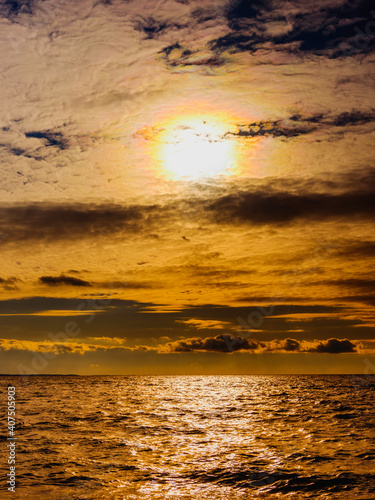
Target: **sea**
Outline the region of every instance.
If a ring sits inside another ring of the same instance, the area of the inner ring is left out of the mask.
[[[375,499],[375,433],[374,396],[375,378],[371,376],[301,376],[0,376],[2,399],[0,407],[3,412],[0,438],[1,452],[0,499],[64,500],[103,499],[224,499]],[[16,422],[14,430],[16,456],[15,493],[7,490],[9,430],[7,426],[7,386],[15,386]]]

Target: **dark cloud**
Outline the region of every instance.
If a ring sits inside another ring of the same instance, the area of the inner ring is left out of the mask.
[[[309,346],[303,345],[303,349],[315,347],[314,338],[327,339],[332,337],[354,339],[373,339],[373,329],[360,319],[345,319],[348,315],[348,303],[337,306],[288,305],[284,304],[276,305],[274,309],[268,306],[250,305],[246,307],[237,307],[210,305],[196,307],[186,306],[176,310],[165,309],[163,305],[111,298],[106,294],[93,294],[74,299],[51,297],[35,297],[0,301],[0,328],[3,338],[41,340],[51,332],[63,332],[67,322],[75,321],[83,331],[89,331],[91,335],[102,336],[104,331],[110,331],[112,336],[128,339],[137,343],[147,343],[147,339],[167,336],[173,341],[185,340],[182,337],[213,337],[213,330],[219,337],[219,344],[235,350],[244,349],[242,339],[246,337],[250,348],[261,341],[257,349],[264,351],[271,350],[298,351],[296,343],[287,340],[294,331],[298,331],[298,339],[309,340]],[[45,311],[54,311],[53,315],[37,314]],[[275,345],[269,343],[279,338]],[[93,290],[90,288],[82,288],[81,290]],[[202,345],[200,339],[196,345]]]
[[[327,353],[333,354],[344,353],[357,352],[357,347],[355,343],[347,339],[330,338],[330,339],[324,341],[318,342],[315,347],[310,348],[308,352]]]
[[[217,19],[217,11],[213,11],[212,9],[201,7],[199,7],[192,10],[191,15],[192,19],[194,19],[201,23]]]
[[[298,123],[297,120],[276,120],[272,121],[265,121],[255,122],[245,125],[238,125],[238,132],[234,133],[231,132],[226,134],[225,137],[232,137],[236,136],[242,138],[266,137],[270,136],[275,137],[294,137],[300,135],[309,133],[317,129],[317,127],[310,124],[307,121]]]
[[[298,42],[300,51],[305,52],[313,52],[319,54],[329,55],[333,58],[344,54],[340,48],[340,44],[352,41],[356,35],[358,30],[362,31],[366,30],[366,25],[371,18],[372,3],[368,0],[353,2],[349,0],[334,7],[330,7],[323,9],[317,9],[310,13],[300,13],[295,16],[293,26],[293,30],[289,33],[274,40],[278,44],[284,44],[294,42]],[[369,45],[362,50],[372,50],[372,47]]]
[[[33,0],[5,0],[0,3],[0,12],[2,16],[12,19],[16,17],[20,14],[31,14],[33,10],[34,2]]]
[[[167,311],[151,313],[151,309],[159,308],[158,304],[138,302],[133,300],[109,299],[96,294],[82,299],[72,299],[52,297],[33,297],[29,298],[4,300],[0,301],[0,313],[29,314],[51,310],[74,310],[85,301],[89,303],[97,303],[104,308],[110,305],[110,314],[121,314],[125,311],[137,314],[146,311],[147,324],[157,323],[163,327],[176,327],[175,321],[194,319],[224,321],[232,323],[236,326],[240,326],[236,318],[240,317],[245,320],[254,309],[259,310],[253,305],[235,307],[231,306],[214,304],[204,304],[195,306],[187,305],[174,312]],[[277,315],[319,314],[323,317],[330,313],[340,313],[343,308],[336,306],[316,305],[277,304]],[[263,303],[265,309],[269,310],[269,304]]]
[[[304,115],[300,113],[291,114],[289,117],[270,120],[263,120],[247,123],[235,123],[236,131],[231,130],[223,134],[220,140],[231,139],[249,139],[261,137],[265,137],[284,138],[288,139],[312,133],[316,131],[325,131],[331,134],[331,138],[335,134],[341,137],[343,133],[351,131],[351,127],[367,126],[361,129],[362,133],[370,132],[374,129],[375,117],[375,110],[368,111],[353,109],[352,110],[337,114],[327,113],[317,113],[309,115]],[[165,48],[160,52],[169,66],[206,65],[219,65],[224,64],[224,60],[216,57],[207,56],[201,57],[193,52],[189,51],[184,51],[178,43]],[[161,131],[157,129],[148,129],[146,132],[142,131],[141,135],[147,140],[153,139]],[[181,126],[181,128],[190,128],[187,126]],[[356,176],[358,180],[358,172]]]
[[[9,150],[13,155],[17,156],[21,156],[25,154],[25,150],[24,150],[20,148],[10,148]]]
[[[318,222],[334,218],[355,220],[360,216],[364,220],[373,219],[375,212],[375,176],[370,173],[363,177],[349,178],[342,184],[331,181],[327,185],[323,183],[305,181],[297,182],[290,179],[267,180],[254,183],[247,188],[237,189],[235,185],[232,193],[221,195],[220,188],[211,190],[210,196],[205,193],[206,198],[196,197],[171,201],[165,205],[75,204],[58,204],[44,203],[25,205],[0,205],[0,234],[7,235],[0,239],[0,244],[5,245],[12,242],[33,241],[48,241],[84,239],[121,236],[138,234],[145,238],[158,238],[156,232],[160,227],[168,231],[180,215],[184,213],[184,220],[190,219],[214,222],[218,224],[238,224],[239,222],[256,225],[284,225],[301,220]],[[352,184],[352,191],[339,192],[347,184]],[[327,192],[317,192],[319,188],[325,187]]]
[[[254,309],[253,305],[235,307],[215,304],[202,304],[204,305],[188,306],[175,316],[185,319],[194,318],[214,320],[230,320],[234,321],[238,317],[247,318],[248,316]],[[319,313],[323,316],[328,313],[340,312],[342,308],[333,306],[322,305],[278,304],[277,307],[277,314],[282,315],[310,313],[315,314]],[[266,309],[270,307],[270,303],[264,303],[263,305]]]
[[[212,53],[206,54],[208,53],[201,54],[200,51],[195,51],[183,46],[179,43],[175,43],[162,49],[159,53],[166,64],[171,68],[194,66],[206,66],[210,67],[221,66],[225,65],[225,59],[216,54]]]
[[[229,2],[226,11],[226,16],[230,21],[234,20],[251,19],[256,18],[262,10],[265,10],[270,4],[270,2],[265,0],[235,0]]]
[[[364,112],[357,110],[351,110],[353,111],[341,113],[336,116],[320,114],[316,114],[309,116],[303,116],[299,114],[292,115],[287,119],[261,121],[237,125],[238,129],[237,133],[229,132],[224,137],[254,138],[255,137],[283,137],[290,138],[313,132],[323,127],[343,127],[360,125],[364,125],[375,121],[375,112]]]
[[[287,338],[283,340],[263,341],[225,334],[222,334],[217,336],[204,338],[189,338],[167,343],[165,348],[170,352],[195,352],[200,351],[229,353],[237,351],[270,352],[299,352],[322,353],[328,353],[333,354],[357,352],[358,342],[352,342],[346,339],[331,338],[323,341],[317,340],[311,342],[299,341],[295,339]]]
[[[371,295],[372,294],[356,294],[358,295],[343,296],[339,298],[334,298],[335,302],[346,302],[359,303],[368,304],[372,306],[375,306],[375,294]]]
[[[158,36],[162,34],[166,31],[173,29],[182,29],[183,25],[173,22],[169,20],[159,20],[152,17],[138,19],[135,25],[135,29],[138,31],[144,32],[148,38],[152,39],[153,38],[158,38]]]
[[[8,278],[0,278],[0,286],[7,290],[13,290],[18,289],[18,283],[22,282],[21,281],[21,280],[15,277],[10,277]]]
[[[336,5],[307,3],[300,1],[295,1],[287,4],[278,2],[242,0],[230,3],[226,13],[230,32],[212,42],[211,46],[214,50],[247,51],[254,53],[259,49],[290,52],[302,55],[312,53],[317,55],[335,58],[360,52],[364,53],[373,51],[375,44],[371,43],[374,37],[373,30],[368,28],[368,24],[373,18],[372,14],[373,6],[371,0],[347,1],[338,1]],[[268,29],[272,24],[281,26],[280,33]]]
[[[111,282],[96,282],[95,285],[97,286],[106,288],[111,289],[146,289],[155,288],[154,284],[149,282],[127,281],[113,281]]]
[[[293,339],[288,338],[283,341],[283,349],[287,351],[298,351],[300,348],[300,342],[294,339]]]
[[[4,143],[2,143],[1,145],[0,143],[0,148],[15,156],[28,156],[28,155],[25,149],[18,147],[13,147],[13,145]]]
[[[192,352],[196,351],[217,352],[231,352],[241,350],[254,350],[260,347],[257,341],[247,339],[229,334],[221,334],[215,337],[209,337],[204,339],[198,338],[192,338],[178,341],[167,344],[167,347],[170,352]]]
[[[50,310],[59,311],[73,310],[82,311],[96,309],[104,309],[110,305],[112,308],[116,308],[122,311],[135,312],[148,311],[156,304],[147,303],[143,303],[132,300],[109,299],[98,295],[78,299],[74,299],[59,297],[31,297],[19,299],[0,300],[0,314],[32,314]]]
[[[346,258],[368,258],[375,257],[375,241],[366,241],[354,242],[354,241],[349,244],[346,244],[344,248],[339,250],[339,254],[344,256]]]
[[[50,286],[64,286],[89,287],[95,286],[101,288],[106,288],[110,290],[121,289],[145,289],[154,288],[153,284],[148,282],[126,281],[96,282],[90,282],[71,276],[67,276],[63,274],[59,276],[43,276],[39,278],[39,281],[44,284]],[[1,285],[1,279],[0,282]]]
[[[17,205],[0,207],[0,233],[6,234],[6,238],[0,240],[3,245],[11,241],[44,240],[51,241],[64,239],[69,240],[107,236],[122,232],[131,233],[141,233],[145,227],[150,227],[150,217],[158,212],[158,206],[144,206],[96,205],[85,204],[69,205],[34,204],[21,206]]]
[[[233,32],[220,38],[210,43],[210,48],[219,52],[226,50],[231,50],[255,52],[257,49],[257,44],[264,40],[255,33],[249,34],[245,33]]]
[[[57,277],[51,276],[43,276],[39,278],[39,281],[44,284],[50,286],[65,286],[88,287],[92,284],[79,278],[68,276],[62,275]]]
[[[368,112],[362,112],[355,110],[351,111],[342,113],[337,116],[337,117],[332,119],[331,123],[335,126],[360,125],[375,121],[375,115],[374,111]]]
[[[350,289],[357,289],[363,292],[375,292],[375,279],[353,278],[347,279],[332,280],[324,282],[324,284],[331,284],[342,287]]]
[[[0,278],[0,283],[1,285],[8,284],[13,284],[17,282],[18,281],[20,281],[17,278],[13,277],[5,279],[4,278]]]
[[[339,194],[317,193],[304,193],[296,194],[289,192],[270,192],[270,190],[259,189],[258,191],[236,193],[224,196],[208,204],[208,208],[215,222],[230,224],[241,222],[257,225],[271,224],[278,225],[286,224],[301,219],[316,221],[334,218],[355,218],[359,217],[372,220],[375,214],[375,193],[371,191],[364,192],[360,191],[347,192]]]
[[[202,265],[185,265],[187,266],[173,267],[169,268],[170,272],[175,273],[182,272],[183,274],[187,273],[192,276],[195,276],[201,278],[215,278],[215,280],[220,279],[229,279],[235,277],[247,275],[255,275],[258,271],[255,269],[222,269],[218,266]]]
[[[47,147],[53,146],[58,148],[62,150],[66,149],[68,145],[68,142],[66,138],[64,138],[63,134],[59,132],[47,131],[33,131],[25,133],[25,137],[30,138],[34,138],[42,140],[44,146]]]

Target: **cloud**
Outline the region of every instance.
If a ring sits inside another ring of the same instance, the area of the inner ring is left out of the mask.
[[[211,45],[217,51],[248,51],[254,54],[259,50],[275,51],[282,51],[296,55],[302,56],[306,54],[335,58],[360,52],[364,53],[372,51],[375,47],[371,44],[372,32],[368,30],[368,24],[372,17],[372,5],[370,0],[325,2],[311,4],[301,1],[283,2],[241,0],[230,3],[231,7],[227,11],[226,16],[228,20],[229,32],[213,41]],[[348,54],[348,47],[354,49]],[[363,39],[358,40],[360,32]]]
[[[345,192],[340,194],[303,192],[297,193],[258,189],[250,192],[242,192],[230,194],[209,202],[208,209],[212,214],[213,220],[218,223],[231,224],[241,222],[256,225],[262,225],[266,224],[281,225],[303,219],[313,221],[325,220],[335,218],[354,219],[360,217],[364,219],[372,220],[375,214],[375,191],[359,191]]]
[[[199,338],[189,338],[167,343],[165,349],[169,352],[196,352],[200,351],[229,353],[237,351],[268,352],[284,352],[327,353],[333,354],[357,352],[360,342],[346,339],[331,338],[323,341],[316,340],[311,342],[305,341],[299,341],[295,339],[287,338],[283,340],[263,341],[236,336],[229,334],[222,334],[215,337]]]
[[[72,340],[64,342],[53,342],[49,340],[39,341],[4,339],[0,339],[0,350],[5,351],[13,350],[24,351],[28,351],[32,353],[50,353],[56,355],[60,355],[66,353],[78,353],[82,355],[91,351],[106,351],[116,349],[127,351],[141,351],[150,350],[155,351],[155,348],[141,346],[137,346],[132,348],[128,347],[120,346],[125,340],[116,338],[112,339],[104,337],[94,339],[93,343],[88,343],[81,341]]]
[[[275,137],[288,137],[286,138],[294,137],[314,131],[317,127],[311,123],[300,121],[298,124],[297,120],[283,120],[263,121],[255,122],[245,125],[238,125],[238,132],[229,132],[224,136],[228,138],[234,137],[243,138],[268,137],[270,136]]]
[[[0,300],[0,314],[12,314],[19,315],[39,313],[45,311],[71,311],[88,312],[89,315],[91,310],[105,310],[109,305],[113,308],[117,308],[120,310],[135,313],[142,311],[150,311],[156,304],[141,303],[134,300],[129,300],[111,299],[106,296],[101,296],[95,295],[91,297],[77,298],[55,297],[28,297],[17,299]]]
[[[0,14],[3,16],[13,20],[15,18],[20,14],[31,14],[33,10],[34,2],[33,0],[6,0],[1,3],[0,10]]]
[[[165,47],[159,52],[162,59],[170,69],[181,67],[180,68],[197,66],[220,67],[225,65],[225,59],[217,54],[213,54],[210,50],[192,50],[188,48],[185,48],[178,43]]]
[[[0,278],[0,286],[2,286],[7,290],[14,290],[18,289],[18,283],[22,282],[21,281],[21,280],[15,277],[12,277],[8,278]]]
[[[311,133],[320,129],[327,129],[327,127],[344,127],[366,125],[375,121],[375,113],[356,110],[349,112],[344,112],[337,115],[325,114],[322,113],[309,116],[303,116],[300,114],[291,115],[290,117],[276,120],[266,120],[237,125],[239,131],[235,132],[227,132],[225,135],[226,139],[235,137],[240,138],[273,137],[280,137],[291,138],[305,134]]]
[[[352,289],[356,289],[361,291],[365,293],[368,292],[368,293],[375,292],[375,279],[355,278],[347,278],[349,279],[330,280],[323,283],[327,284],[331,284],[345,288]]]
[[[79,278],[68,276],[63,274],[59,276],[43,276],[38,279],[43,284],[50,286],[65,286],[88,287],[93,287],[106,288],[110,290],[121,289],[145,289],[154,288],[154,284],[148,282],[126,281],[97,282],[93,281],[89,282]]]
[[[26,138],[30,138],[41,139],[45,147],[55,146],[61,150],[66,149],[68,145],[66,140],[60,132],[46,131],[37,131],[33,132],[26,132],[25,135]]]
[[[96,349],[96,347],[82,342],[61,342],[41,341],[41,342],[26,340],[0,339],[0,350],[7,351],[11,350],[28,351],[34,353],[38,352],[43,353],[51,353],[56,355],[66,353],[78,353],[83,354],[88,351]]]
[[[236,0],[228,2],[228,7],[226,10],[226,16],[228,20],[249,19],[253,19],[257,17],[263,10],[270,6],[270,2],[266,0]]]
[[[198,338],[192,346],[189,342],[184,346],[177,344],[179,349],[206,348],[214,349],[219,345],[225,353],[231,348],[235,351],[250,347],[256,352],[280,351],[298,351],[297,345],[290,342],[283,344],[282,340],[298,334],[296,340],[313,342],[317,338],[324,339],[345,337],[354,342],[358,339],[373,338],[373,316],[368,318],[363,314],[363,305],[358,311],[358,306],[348,301],[335,300],[340,306],[278,304],[273,311],[272,307],[252,304],[240,307],[212,305],[173,307],[169,304],[163,305],[116,299],[106,295],[98,296],[92,296],[73,299],[50,297],[37,297],[24,299],[0,301],[0,328],[3,337],[34,340],[38,341],[44,338],[50,338],[51,331],[58,341],[67,327],[69,331],[74,327],[66,325],[75,325],[75,330],[91,337],[102,337],[104,332],[108,337],[127,338],[129,346],[133,347],[139,344],[155,346],[157,342],[152,339],[168,336],[172,342],[198,337],[214,338],[218,334],[224,335],[209,344],[203,342],[202,338]],[[317,344],[301,344],[300,350],[307,352]],[[251,331],[251,345],[243,343],[242,337],[247,337]],[[276,344],[269,343],[275,339],[279,339]]]
[[[199,330],[200,329],[222,329],[226,328],[231,325],[229,322],[222,321],[208,320],[198,319],[190,318],[192,319],[184,320],[178,320],[178,322],[182,323],[182,324],[193,327]]]
[[[130,281],[122,281],[100,282],[96,282],[92,284],[101,287],[110,289],[131,289],[135,290],[140,289],[148,289],[155,288],[157,285],[154,283],[148,282]]]
[[[286,351],[298,351],[300,348],[300,342],[294,339],[289,339],[289,338],[284,340],[282,345],[282,349]]]
[[[325,341],[318,342],[316,346],[311,348],[308,352],[327,353],[333,354],[349,352],[357,352],[357,343],[346,339],[331,338]]]
[[[359,303],[368,304],[372,306],[375,306],[375,295],[373,294],[358,294],[354,295],[344,296],[340,297],[340,301],[345,302]],[[335,302],[338,302],[337,298],[334,298]]]
[[[353,109],[351,110],[336,114],[330,112],[307,115],[300,113],[289,114],[291,116],[268,120],[259,120],[248,123],[233,123],[231,130],[226,132],[222,135],[221,140],[241,140],[252,139],[261,137],[266,138],[268,137],[289,139],[319,131],[324,131],[332,137],[335,135],[341,138],[343,133],[347,133],[353,130],[353,127],[366,126],[365,131],[369,132],[374,129],[375,115],[374,111],[368,111]],[[223,64],[223,62],[213,58],[209,60],[204,59],[200,62],[194,55],[191,51],[183,52],[178,44],[175,46],[167,47],[162,51],[170,65],[208,64],[215,65]],[[137,132],[142,137],[147,140],[157,140],[158,136],[164,129],[157,129],[153,127],[145,127]],[[193,54],[193,59],[189,63],[189,58]],[[337,131],[336,128],[345,129]]]
[[[49,276],[43,276],[39,278],[39,281],[44,284],[50,286],[57,286],[61,285],[65,286],[88,287],[92,284],[88,282],[79,278],[62,275],[57,277]]]
[[[81,204],[58,205],[48,203],[40,204],[4,206],[0,207],[0,231],[5,235],[0,241],[1,245],[11,241],[22,241],[39,240],[52,241],[65,239],[69,240],[107,236],[123,232],[128,233],[139,233],[151,225],[151,218],[158,214],[158,206],[127,206],[103,204],[99,205]]]
[[[122,344],[126,342],[127,340],[126,338],[110,337],[100,336],[102,337],[86,337],[85,341],[86,340],[87,340],[92,344],[98,344],[102,346],[107,344],[111,345]]]
[[[259,344],[257,341],[249,340],[229,334],[221,334],[215,337],[208,337],[203,339],[199,338],[186,338],[188,339],[167,343],[166,348],[169,352],[192,352],[196,351],[217,352],[231,352],[241,350],[254,350],[258,348]]]
[[[157,231],[175,231],[175,222],[183,214],[183,220],[188,221],[213,222],[217,224],[238,224],[239,222],[256,225],[283,225],[302,220],[316,222],[332,219],[357,220],[359,216],[364,220],[372,220],[375,213],[375,177],[373,168],[365,172],[361,171],[340,176],[336,181],[302,180],[298,181],[286,178],[257,180],[252,183],[243,181],[240,187],[235,181],[223,194],[222,186],[213,184],[209,190],[179,198],[171,196],[168,200],[161,203],[138,205],[99,203],[73,203],[67,204],[41,203],[18,205],[0,204],[0,245],[6,245],[12,242],[33,241],[44,241],[49,242],[63,240],[71,241],[96,238],[132,235],[136,234],[146,239],[158,237]]]
[[[159,35],[161,35],[167,31],[175,29],[179,30],[184,26],[171,20],[158,20],[152,17],[144,18],[140,17],[135,24],[135,29],[144,33],[148,39],[157,39]]]
[[[375,258],[375,241],[368,240],[366,241],[357,241],[345,242],[345,246],[339,249],[339,254],[342,255],[346,258]]]

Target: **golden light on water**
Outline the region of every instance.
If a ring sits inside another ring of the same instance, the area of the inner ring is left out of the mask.
[[[170,178],[187,178],[194,179],[219,175],[227,175],[233,173],[237,165],[236,142],[228,136],[233,127],[225,114],[212,113],[204,114],[197,113],[197,115],[182,114],[166,120],[159,126],[153,156],[160,167],[163,175]]]

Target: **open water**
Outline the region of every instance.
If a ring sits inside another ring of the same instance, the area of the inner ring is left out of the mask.
[[[326,376],[105,376],[90,377],[70,376],[41,376],[29,377],[5,376],[0,378],[4,413],[1,429],[1,474],[0,497],[6,499],[60,500],[101,499],[256,499],[260,498],[333,499],[375,499],[375,454],[374,377]],[[9,470],[7,455],[6,401],[8,384],[16,387],[16,494],[7,491],[6,474]]]

